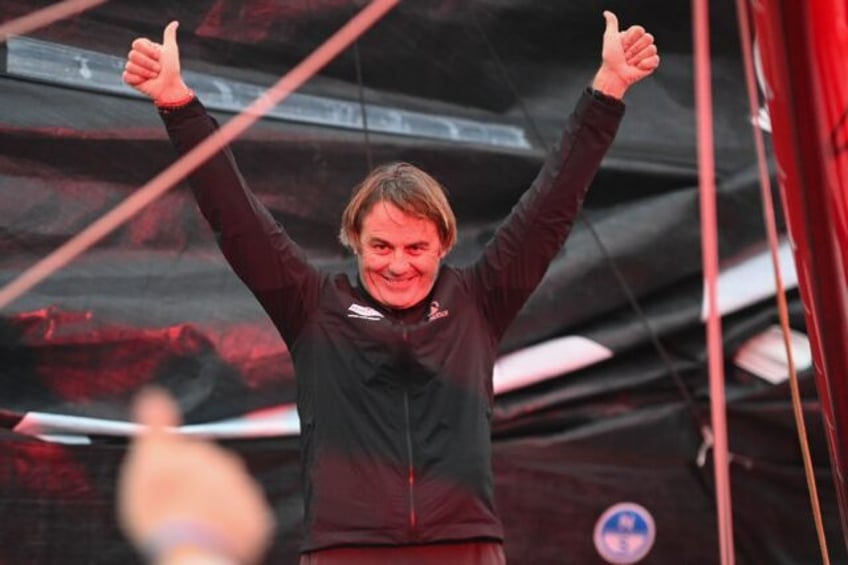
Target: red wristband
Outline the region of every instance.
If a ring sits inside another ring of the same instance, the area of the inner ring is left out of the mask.
[[[156,106],[161,109],[174,109],[182,107],[187,105],[194,100],[196,96],[194,92],[189,89],[185,95],[181,98],[175,101],[163,102],[155,101]]]

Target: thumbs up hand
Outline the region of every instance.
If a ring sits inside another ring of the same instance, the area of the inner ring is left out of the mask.
[[[193,94],[183,81],[181,74],[179,51],[176,34],[179,23],[173,20],[165,27],[162,43],[157,43],[146,38],[138,38],[133,41],[122,76],[125,83],[153,99],[157,105],[165,106],[189,100]]]
[[[175,432],[181,421],[179,409],[173,398],[160,389],[149,389],[140,394],[135,403],[135,420],[143,426],[132,442],[119,472],[117,498],[119,525],[135,546],[150,553],[150,563],[177,563],[180,558],[193,563],[258,563],[270,542],[274,529],[275,518],[261,487],[254,479],[240,457],[211,441],[188,437]]]
[[[604,11],[606,26],[603,38],[602,59],[601,67],[596,75],[592,87],[612,97],[621,98],[629,87],[651,74],[658,67],[660,60],[653,36],[641,26],[632,26],[623,31],[619,31],[618,19],[611,11]]]

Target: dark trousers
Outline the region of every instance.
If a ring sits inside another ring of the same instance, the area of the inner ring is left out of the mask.
[[[472,542],[465,543],[378,547],[353,547],[331,548],[301,555],[299,565],[475,565],[507,565],[501,542]]]

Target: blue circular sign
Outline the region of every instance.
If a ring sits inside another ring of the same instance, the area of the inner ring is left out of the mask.
[[[633,503],[619,503],[607,509],[597,521],[594,532],[594,543],[600,555],[609,563],[616,564],[632,564],[637,562],[647,555],[652,548],[655,538],[655,525],[651,515],[643,506]]]

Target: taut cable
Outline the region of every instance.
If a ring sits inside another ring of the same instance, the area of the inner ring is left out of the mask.
[[[23,35],[67,18],[106,2],[108,0],[66,0],[28,14],[19,18],[0,24],[0,43],[4,43],[10,36]]]
[[[706,303],[706,328],[711,416],[715,444],[713,457],[721,565],[731,565],[735,562],[732,519],[724,373],[724,359],[721,322],[718,300],[719,257],[714,162],[714,152],[708,0],[693,0],[692,11],[693,17],[695,72],[695,91],[697,128],[703,271]]]
[[[333,35],[239,114],[113,209],[20,275],[0,290],[0,308],[7,306],[37,284],[60,269],[132,217],[147,205],[154,201],[236,138],[295,90],[301,86],[386,14],[400,0],[375,0],[357,14]]]
[[[750,24],[747,0],[737,0],[737,11],[751,121],[757,156],[763,206],[763,211],[775,279],[777,305],[789,372],[790,387],[793,410],[815,525],[823,564],[830,565],[829,554],[820,506],[804,418],[796,368],[791,344],[789,318],[785,287],[783,282],[778,255],[779,239],[771,184],[767,164],[762,130],[758,125],[759,104],[756,86],[751,41],[753,37]]]

